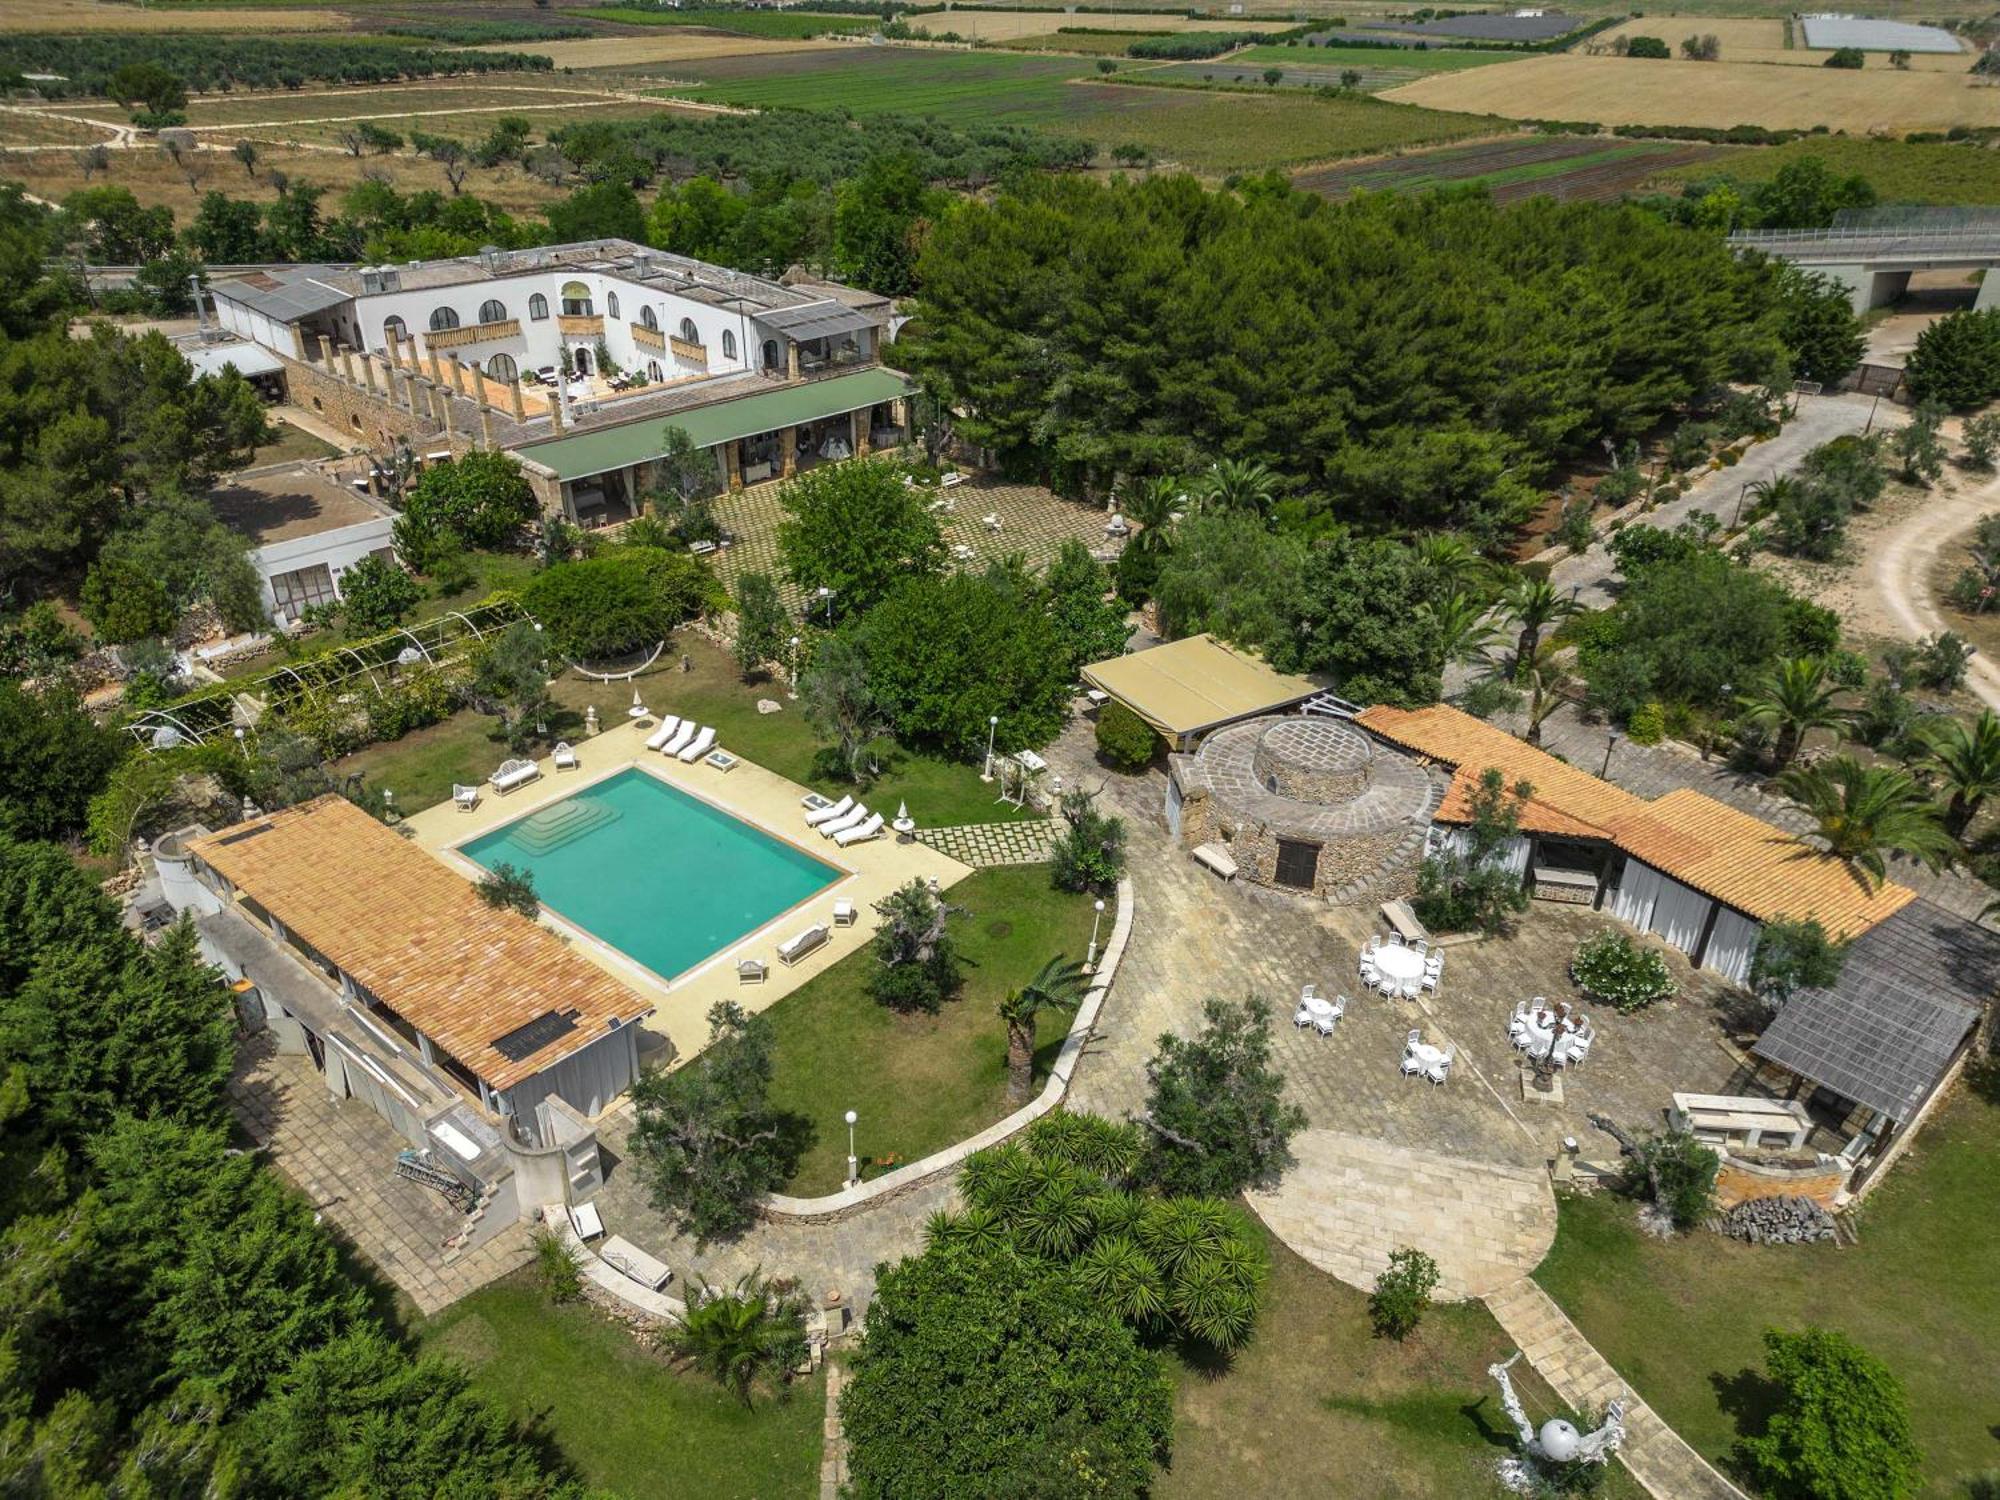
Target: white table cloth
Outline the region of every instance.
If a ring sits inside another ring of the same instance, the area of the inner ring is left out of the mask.
[[[1377,970],[1385,980],[1391,980],[1399,985],[1421,981],[1424,971],[1424,957],[1411,947],[1385,945],[1376,949],[1370,957]]]
[[[1322,1019],[1331,1018],[1334,1014],[1334,1005],[1323,997],[1314,996],[1306,999],[1302,1003],[1304,1008],[1309,1015]]]
[[[1429,1044],[1420,1043],[1409,1049],[1411,1055],[1426,1068],[1433,1067],[1442,1062],[1445,1056],[1444,1050]]]

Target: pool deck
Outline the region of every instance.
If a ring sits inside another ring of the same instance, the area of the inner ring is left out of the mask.
[[[803,799],[811,790],[741,758],[727,773],[702,761],[687,765],[643,748],[658,721],[624,722],[576,745],[578,770],[557,772],[551,757],[538,761],[541,778],[502,796],[482,783],[479,805],[468,813],[447,801],[410,816],[402,824],[418,844],[470,879],[480,879],[484,870],[456,851],[458,846],[634,766],[847,873],[844,877],[668,982],[608,944],[545,909],[541,920],[569,940],[574,949],[656,1006],[643,1029],[670,1039],[677,1059],[694,1055],[708,1042],[707,1012],[718,1000],[734,1000],[752,1014],[766,1009],[832,964],[866,946],[876,927],[874,904],[914,878],[933,878],[947,889],[972,872],[970,868],[917,841],[902,842],[885,826],[881,837],[840,849],[805,826]],[[816,923],[830,928],[831,940],[794,966],[777,961],[777,946]],[[734,965],[741,956],[763,959],[770,967],[765,982],[739,983]],[[833,925],[833,902],[842,896],[854,901],[858,918],[850,928]]]

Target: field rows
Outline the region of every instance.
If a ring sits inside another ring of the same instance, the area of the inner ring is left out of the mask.
[[[1336,199],[1361,191],[1416,191],[1444,185],[1484,183],[1501,203],[1539,194],[1573,200],[1603,200],[1619,197],[1665,171],[1721,156],[1727,148],[1663,142],[1623,141],[1571,137],[1505,140],[1407,155],[1393,159],[1328,168],[1302,174],[1294,180],[1297,186]]]

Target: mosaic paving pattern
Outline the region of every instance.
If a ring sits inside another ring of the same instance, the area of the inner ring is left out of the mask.
[[[1103,560],[1114,560],[1123,543],[1106,538],[1107,512],[1097,506],[1062,499],[1041,486],[1010,483],[988,477],[975,477],[938,495],[951,509],[938,511],[946,547],[954,549],[953,566],[982,571],[990,561],[1019,553],[1036,569],[1050,561],[1066,539],[1080,540]],[[781,595],[792,608],[800,607],[800,594],[782,578],[777,549],[777,527],[784,513],[777,497],[783,481],[769,481],[718,497],[713,503],[715,516],[736,541],[710,558],[725,584],[733,589],[737,577],[762,570],[778,580]],[[996,531],[983,523],[989,514],[1000,522]]]
[[[1056,827],[1053,820],[1041,819],[1016,822],[971,825],[919,830],[915,836],[920,842],[972,868],[989,866],[1046,862],[1051,856]]]

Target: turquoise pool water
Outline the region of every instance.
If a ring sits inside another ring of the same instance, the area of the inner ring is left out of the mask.
[[[632,767],[459,847],[461,852],[487,870],[505,862],[530,871],[538,897],[552,910],[666,979],[681,973],[842,877],[843,872],[639,770]]]

